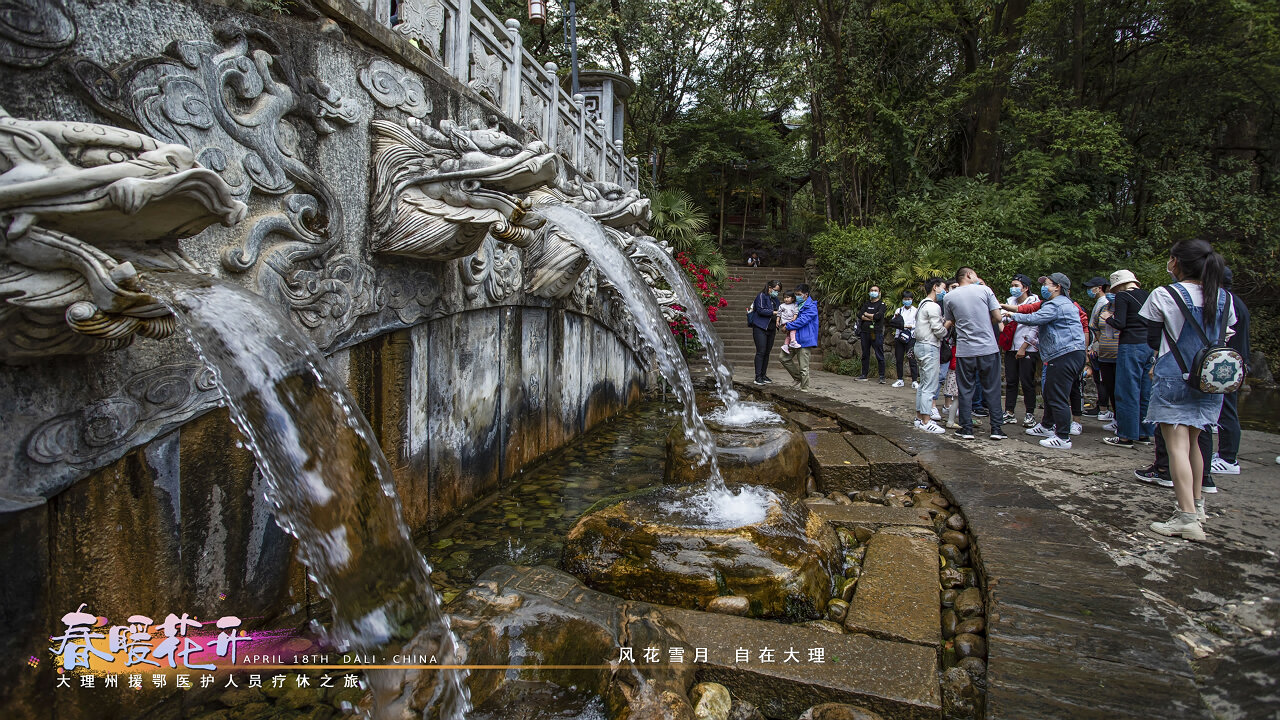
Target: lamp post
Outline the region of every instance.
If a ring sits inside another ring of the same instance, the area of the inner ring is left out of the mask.
[[[568,12],[565,27],[565,35],[570,55],[571,65],[571,97],[576,96],[579,92],[576,29],[576,0],[569,0]]]

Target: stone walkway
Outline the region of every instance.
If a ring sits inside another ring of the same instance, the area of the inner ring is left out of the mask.
[[[815,370],[808,394],[786,388],[786,371],[776,367],[766,394],[805,410],[833,415],[847,426],[879,434],[916,456],[966,513],[984,564],[991,598],[989,718],[1078,717],[1169,717],[1280,718],[1280,560],[1276,556],[1280,526],[1280,435],[1245,431],[1242,447],[1242,475],[1217,478],[1221,492],[1208,496],[1208,543],[1164,539],[1146,530],[1149,521],[1165,518],[1173,507],[1172,490],[1136,482],[1132,471],[1151,462],[1151,448],[1128,450],[1103,445],[1101,423],[1088,420],[1072,451],[1049,451],[1018,430],[1003,442],[926,435],[911,428],[915,393]],[[742,387],[755,391],[748,369]]]

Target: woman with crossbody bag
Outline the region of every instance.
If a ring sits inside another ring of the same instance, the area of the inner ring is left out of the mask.
[[[1175,282],[1152,291],[1139,314],[1148,324],[1148,343],[1156,350],[1151,397],[1146,420],[1157,425],[1165,440],[1178,509],[1168,521],[1151,523],[1150,528],[1158,534],[1197,540],[1206,539],[1201,522],[1206,519],[1200,480],[1207,459],[1201,455],[1197,440],[1203,429],[1217,422],[1224,395],[1190,385],[1190,366],[1210,343],[1209,338],[1228,338],[1233,334],[1234,310],[1227,293],[1222,288],[1226,262],[1206,240],[1181,240],[1172,247],[1166,268]]]

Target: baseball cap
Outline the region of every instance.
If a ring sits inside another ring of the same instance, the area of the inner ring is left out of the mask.
[[[1084,283],[1085,288],[1108,286],[1107,280],[1099,276],[1095,276]]]
[[[1059,285],[1061,287],[1064,294],[1070,291],[1071,281],[1064,273],[1056,272],[1049,275],[1048,279]]]

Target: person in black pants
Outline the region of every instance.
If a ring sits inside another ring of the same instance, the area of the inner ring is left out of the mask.
[[[883,345],[883,337],[886,308],[878,286],[872,286],[869,292],[869,301],[863,305],[858,314],[858,327],[861,345],[862,359],[862,375],[857,379],[867,381],[870,370],[871,351],[874,350],[881,385],[885,383],[886,367]]]
[[[764,290],[756,296],[748,316],[748,324],[752,329],[755,348],[755,384],[773,383],[767,376],[768,361],[774,345],[777,325],[775,315],[779,304],[778,297],[780,290],[780,283],[775,280],[768,280]]]
[[[1168,453],[1163,437],[1163,433],[1157,431],[1153,436],[1155,448],[1155,459],[1153,464],[1147,468],[1138,470],[1134,474],[1137,479],[1147,483],[1160,485],[1164,487],[1173,487],[1173,482],[1170,475]],[[1202,492],[1217,493],[1210,463],[1205,463],[1203,469],[1201,480]],[[1210,457],[1212,453],[1212,434],[1206,430],[1200,432],[1197,443],[1202,457]]]
[[[1238,412],[1238,391],[1224,395],[1223,405],[1218,421],[1218,451],[1212,462],[1212,471],[1220,475],[1240,475],[1238,456],[1241,434],[1241,430]],[[1247,363],[1250,357],[1250,311],[1237,294],[1230,293],[1237,321],[1234,327],[1236,333],[1227,341],[1227,345],[1240,353]],[[1230,290],[1232,286],[1232,272],[1228,267],[1224,274],[1224,288]]]

